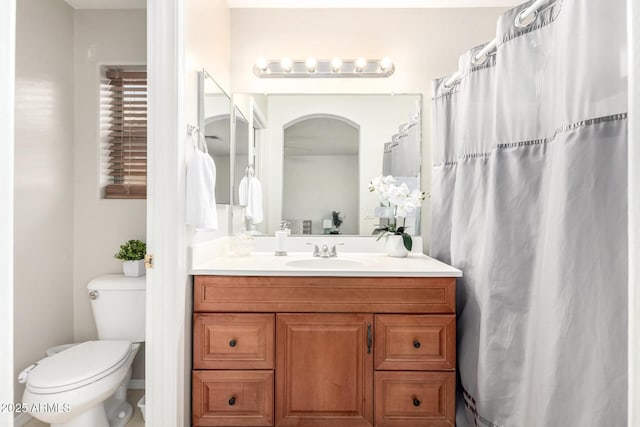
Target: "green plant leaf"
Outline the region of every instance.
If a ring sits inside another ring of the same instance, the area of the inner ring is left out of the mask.
[[[374,229],[372,234],[375,235],[380,234],[380,233],[389,231],[388,228],[389,227],[380,227],[382,228],[378,228]]]
[[[405,233],[402,233],[402,237],[404,246],[408,251],[411,251],[412,247],[412,238],[409,234]]]
[[[385,231],[383,232],[377,237],[376,241],[378,241],[389,232]]]
[[[116,258],[125,261],[134,261],[144,259],[146,252],[146,244],[139,240],[129,240],[120,246],[120,251],[113,256]]]

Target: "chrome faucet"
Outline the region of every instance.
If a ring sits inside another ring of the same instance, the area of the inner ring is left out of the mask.
[[[314,257],[327,258],[333,257],[337,257],[337,253],[336,246],[343,245],[345,243],[340,243],[333,245],[330,250],[328,245],[324,244],[320,247],[316,244],[311,243],[307,243],[307,245],[314,245],[313,253],[312,253]]]

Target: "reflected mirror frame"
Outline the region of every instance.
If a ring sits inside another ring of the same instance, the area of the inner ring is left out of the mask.
[[[234,152],[233,142],[234,128],[234,117],[232,101],[229,95],[207,71],[205,68],[197,72],[197,104],[198,126],[203,135],[205,131],[205,99],[206,79],[208,79],[217,87],[221,94],[227,97],[229,102],[230,118],[229,123],[230,121],[230,153]],[[231,234],[232,230],[232,209],[230,208],[227,211],[227,234]],[[233,193],[231,187],[230,192],[230,206],[233,204]],[[233,173],[233,162],[230,161],[230,174]],[[233,175],[230,175],[230,185],[233,186]]]
[[[238,149],[237,151],[238,141],[238,127],[239,123],[245,124],[249,127],[249,121],[242,112],[239,107],[232,98],[233,113],[232,114],[232,125],[231,123],[232,132],[230,137],[232,149],[230,155],[230,159],[233,159],[230,165],[230,173],[231,177],[230,184],[230,190],[231,194],[230,201],[230,206],[239,206],[239,196],[237,201],[236,195],[239,184],[236,180],[236,164]],[[234,234],[230,227],[231,233],[229,234]],[[233,208],[231,214],[233,217]]]

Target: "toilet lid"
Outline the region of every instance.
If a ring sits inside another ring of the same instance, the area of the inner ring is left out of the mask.
[[[132,350],[132,344],[128,341],[89,341],[77,345],[59,353],[41,360],[29,374],[27,380],[27,386],[31,392],[40,394],[57,393],[83,386],[103,378],[119,368],[125,363]]]

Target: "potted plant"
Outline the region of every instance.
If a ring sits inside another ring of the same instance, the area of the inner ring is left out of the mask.
[[[332,234],[342,234],[339,230],[339,228],[344,221],[344,216],[340,216],[340,211],[332,211],[332,222],[334,229],[329,233]]]
[[[129,240],[120,246],[119,252],[114,255],[114,257],[123,261],[123,272],[126,277],[138,277],[145,274],[144,258],[146,253],[146,244],[139,240]]]
[[[412,248],[412,236],[406,233],[405,221],[406,217],[413,213],[421,204],[425,197],[425,193],[418,190],[410,190],[405,182],[396,186],[394,177],[390,175],[388,176],[380,176],[370,181],[369,191],[377,193],[381,203],[389,209],[391,213],[388,225],[379,225],[373,232],[374,235],[378,235],[377,241],[384,236],[387,236],[385,247],[387,254],[394,257],[406,257]]]

